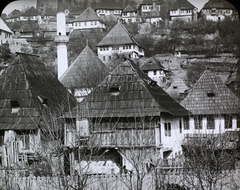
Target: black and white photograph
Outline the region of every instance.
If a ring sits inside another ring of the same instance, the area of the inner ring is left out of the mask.
[[[16,0],[12,0],[1,7],[0,28],[0,190],[240,190],[240,20],[237,2],[224,0]]]

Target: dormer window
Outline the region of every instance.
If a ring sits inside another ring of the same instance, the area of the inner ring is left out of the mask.
[[[12,110],[12,113],[18,113],[20,106],[19,102],[17,100],[14,100],[10,101],[10,102]]]
[[[207,95],[209,98],[214,97],[215,97],[215,93],[213,92],[208,92]]]
[[[111,95],[117,96],[118,94],[119,96],[120,91],[120,87],[113,86],[111,87],[110,87],[109,91]]]

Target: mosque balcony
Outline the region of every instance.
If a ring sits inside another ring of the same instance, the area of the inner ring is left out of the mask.
[[[68,43],[69,41],[69,37],[64,35],[57,35],[56,37],[55,35],[54,42],[59,43]]]

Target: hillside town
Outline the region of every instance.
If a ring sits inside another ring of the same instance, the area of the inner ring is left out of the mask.
[[[240,29],[239,13],[232,4],[224,0],[207,0],[200,9],[191,0],[132,0],[126,1],[114,0],[71,0],[36,0],[36,6],[27,7],[23,10],[15,9],[8,14],[2,13],[0,20],[0,173],[0,189],[8,190],[23,189],[39,190],[78,189],[90,190],[94,189],[135,190],[170,190],[174,189],[187,190],[240,189]]]

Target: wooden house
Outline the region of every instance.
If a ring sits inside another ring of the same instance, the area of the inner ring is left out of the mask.
[[[239,118],[240,110],[240,99],[223,83],[221,79],[212,72],[208,70],[206,70],[188,93],[181,103],[181,105],[191,112],[190,118],[184,119],[183,132],[186,136],[206,134],[221,134],[227,131],[237,131],[240,127],[240,116]]]
[[[153,16],[155,13],[155,16],[159,16],[160,15],[161,5],[159,1],[155,0],[143,0],[141,4],[140,2],[139,9],[139,11],[141,16],[146,17]]]
[[[95,12],[99,15],[98,16],[102,17],[107,16],[111,16],[120,17],[123,10],[123,9],[120,5],[116,5],[116,4],[111,2],[110,0],[108,4],[103,4],[99,5],[95,8]]]
[[[70,124],[66,126],[65,141],[65,145],[71,149],[79,145],[84,145],[96,147],[100,152],[97,159],[106,161],[113,159],[118,167],[125,166],[130,170],[134,169],[130,160],[135,153],[140,155],[141,162],[148,164],[152,161],[156,163],[158,159],[173,157],[181,152],[180,142],[182,138],[182,116],[188,115],[188,111],[175,101],[163,90],[158,86],[156,82],[143,73],[137,65],[132,61],[128,59],[121,63],[75,108],[69,113],[64,114],[66,118],[71,118],[75,121],[74,125]],[[107,157],[107,160],[104,158],[104,151],[111,155],[116,156],[113,158]],[[100,165],[99,172],[103,172],[104,165]]]
[[[87,45],[72,64],[70,66],[63,74],[59,79],[62,84],[71,92],[78,101],[82,101],[84,97],[85,97],[109,74],[109,70],[108,68]]]
[[[129,58],[136,58],[143,57],[144,55],[144,50],[135,40],[130,34],[122,23],[119,21],[107,34],[97,45],[98,57],[104,62],[110,61],[113,59],[114,55],[118,55],[123,54]]]
[[[235,18],[237,14],[237,11],[235,7],[229,2],[225,0],[209,0],[203,7],[200,14],[207,20],[218,21],[222,20],[226,17],[228,17]]]
[[[3,20],[0,18],[0,44],[3,45],[1,44],[9,43],[9,41],[11,41],[13,33]]]
[[[139,14],[138,16],[138,11],[135,7],[135,9],[129,5],[127,6],[123,9],[121,16],[121,20],[122,19],[124,23],[138,23],[142,22],[142,20],[140,16]]]
[[[33,7],[31,7],[22,14],[20,16],[20,20],[23,21],[34,20],[40,22],[41,22],[41,15],[38,11],[37,9],[32,6]]]
[[[172,21],[180,19],[186,21],[196,21],[197,19],[197,8],[188,1],[186,0],[176,0],[173,4],[169,9],[169,17],[170,21]]]
[[[15,22],[20,20],[20,15],[21,15],[24,13],[19,10],[15,9],[4,19],[4,21],[10,23],[8,22],[12,23],[10,22]]]
[[[91,7],[88,7],[87,9],[80,14],[81,15],[77,17],[72,21],[73,23],[73,29],[92,29],[97,28],[104,29],[106,28],[106,24],[105,23],[97,14]]]
[[[44,64],[39,60],[39,56],[21,53],[17,53],[17,55],[0,76],[0,149],[1,165],[6,168],[18,166],[22,166],[23,167],[30,164],[39,159],[38,155],[44,152],[46,153],[49,146],[43,147],[43,144],[47,144],[52,139],[42,135],[52,130],[60,130],[63,126],[55,126],[51,125],[51,129],[47,130],[46,120],[49,119],[49,124],[55,119],[50,117],[50,114],[58,116],[76,105],[76,100],[58,80],[49,72]]]

